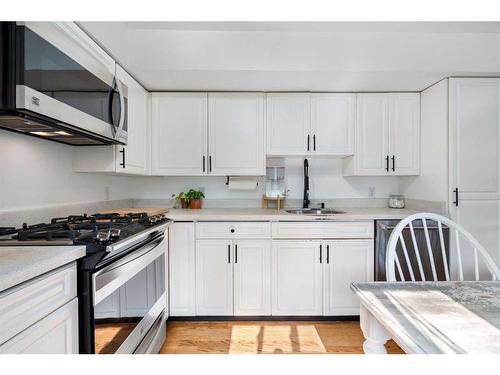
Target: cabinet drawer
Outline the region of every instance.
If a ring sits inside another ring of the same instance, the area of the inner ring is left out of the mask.
[[[342,239],[365,238],[370,239],[374,237],[374,225],[373,221],[360,221],[358,222],[282,222],[272,223],[272,237],[278,239],[282,238],[291,239],[297,238],[312,239]]]
[[[263,238],[270,238],[271,234],[271,224],[267,222],[202,222],[196,224],[196,238],[201,239],[240,239]]]
[[[75,297],[74,299],[42,319],[5,343],[0,345],[0,354],[77,354],[79,349],[78,340],[78,301]]]
[[[0,295],[0,344],[6,341],[76,297],[77,292],[76,279],[76,262],[46,274],[33,280],[8,290]]]

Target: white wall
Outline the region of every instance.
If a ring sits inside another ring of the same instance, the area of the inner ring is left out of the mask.
[[[400,183],[401,192],[408,198],[434,201],[447,202],[448,198],[448,79],[445,79],[425,90],[421,94],[421,119],[420,170],[421,172],[419,176],[407,177],[402,177]]]
[[[0,211],[12,211],[20,209],[86,202],[133,198],[169,198],[174,193],[191,188],[203,188],[208,199],[260,199],[265,189],[264,178],[259,178],[259,188],[254,192],[230,191],[225,186],[225,177],[127,177],[85,173],[73,173],[72,168],[72,153],[73,147],[6,131],[0,129]],[[389,193],[399,191],[399,181],[397,177],[342,177],[342,159],[320,159],[310,158],[310,199],[369,198],[369,187],[375,187],[375,198],[386,198]],[[289,158],[285,162],[287,185],[290,190],[290,198],[302,199],[303,189],[303,158]]]
[[[399,192],[399,177],[351,177],[343,178],[342,173],[342,159],[323,159],[309,158],[310,180],[310,199],[364,198],[369,198],[369,187],[375,187],[375,198],[386,198],[390,192]],[[225,187],[225,177],[144,177],[134,180],[134,198],[161,199],[169,198],[174,193],[192,188],[203,188],[207,199],[260,199],[265,189],[265,178],[259,178],[259,186],[256,191],[230,191]],[[287,158],[285,162],[285,170],[287,185],[290,190],[290,198],[301,199],[303,194],[303,158]]]
[[[0,211],[4,211],[53,205],[129,198],[130,193],[129,188],[131,178],[77,173],[72,173],[72,151],[73,147],[16,133],[0,130]]]

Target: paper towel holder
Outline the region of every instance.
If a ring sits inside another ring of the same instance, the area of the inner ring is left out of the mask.
[[[226,180],[225,185],[229,185],[230,179],[231,176],[230,176],[226,176]],[[258,180],[256,183],[257,187],[259,185]],[[241,177],[239,176],[232,176],[233,177]]]

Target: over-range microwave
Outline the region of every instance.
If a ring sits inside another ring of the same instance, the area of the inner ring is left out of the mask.
[[[0,128],[14,131],[72,145],[127,144],[127,104],[128,88],[115,77],[116,62],[75,24],[70,22],[0,22]]]

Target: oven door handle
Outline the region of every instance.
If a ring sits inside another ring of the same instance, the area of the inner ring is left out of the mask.
[[[142,248],[138,251],[136,251],[125,257],[115,262],[96,273],[96,275],[101,275],[116,269],[123,266],[128,263],[133,261],[156,248],[163,240],[165,236],[161,236],[150,243],[148,243],[146,247]]]
[[[145,245],[141,248],[120,259],[106,267],[93,274],[93,302],[94,306],[110,295],[129,280],[144,269],[155,260],[165,253],[165,247],[159,245],[164,242],[165,237],[161,235]]]

